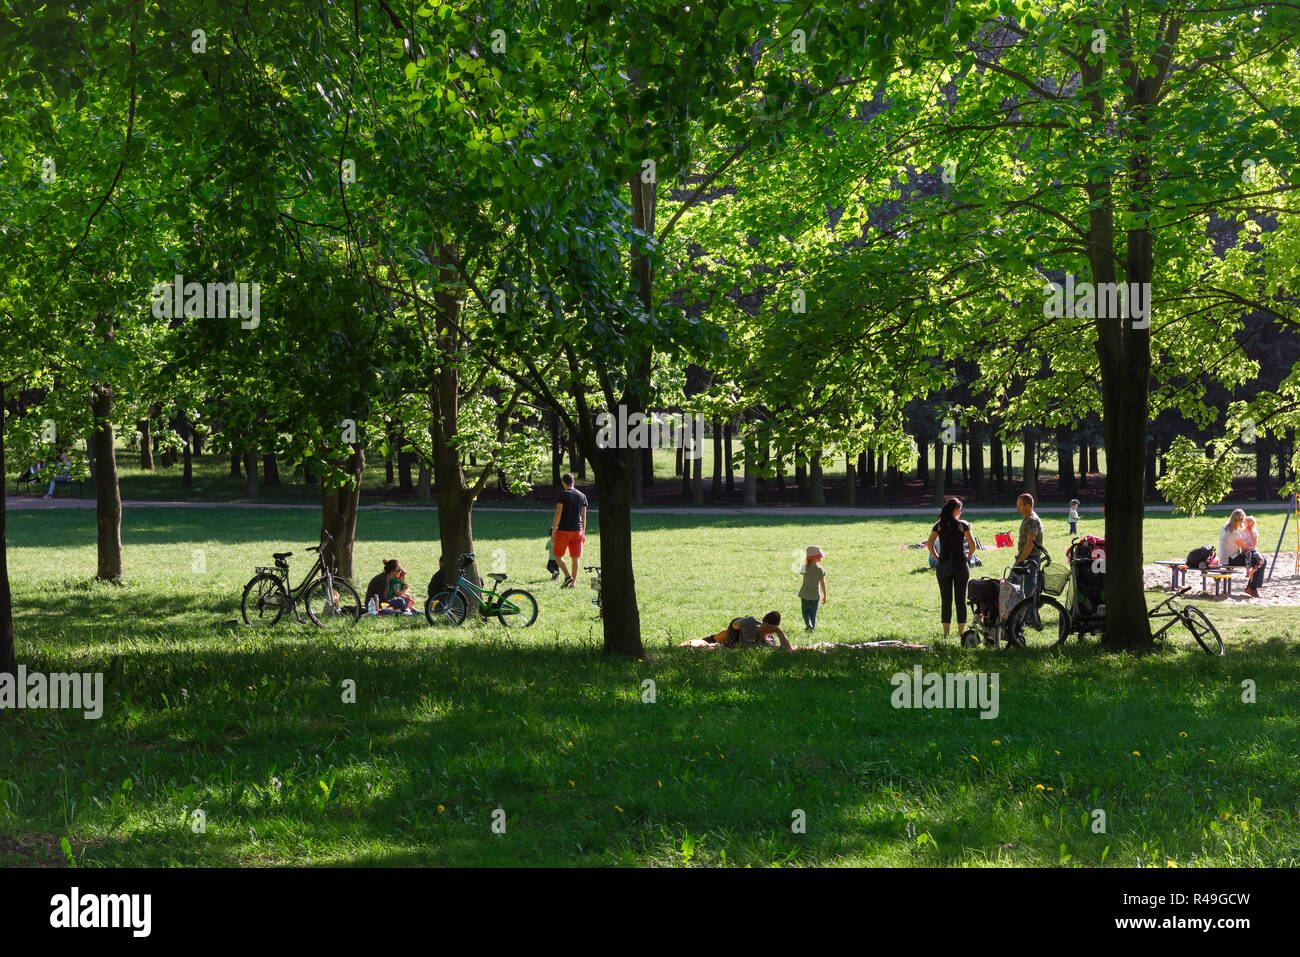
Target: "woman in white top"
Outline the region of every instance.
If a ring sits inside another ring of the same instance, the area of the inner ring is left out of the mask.
[[[1235,509],[1221,530],[1219,549],[1220,558],[1225,566],[1244,567],[1250,569],[1249,581],[1244,593],[1251,597],[1260,597],[1259,588],[1263,585],[1266,562],[1255,550],[1242,548],[1241,531],[1246,516],[1242,509]]]

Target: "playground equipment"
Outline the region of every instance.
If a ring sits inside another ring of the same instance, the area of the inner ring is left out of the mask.
[[[1296,493],[1292,494],[1290,508],[1285,518],[1273,559],[1270,565],[1266,581],[1270,581],[1277,564],[1277,560],[1288,524],[1294,515],[1296,522],[1296,546],[1294,555],[1293,576],[1300,576],[1300,502]]]

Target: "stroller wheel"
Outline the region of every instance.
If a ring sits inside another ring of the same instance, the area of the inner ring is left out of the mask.
[[[978,646],[979,642],[978,634],[974,628],[970,628],[960,634],[961,645],[968,648]]]

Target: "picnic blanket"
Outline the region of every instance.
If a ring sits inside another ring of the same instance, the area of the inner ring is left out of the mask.
[[[834,648],[848,648],[852,649],[871,648],[890,648],[908,650],[932,650],[932,646],[928,645],[909,644],[898,640],[883,640],[870,642],[850,643],[820,642],[808,647],[820,650],[828,650]]]

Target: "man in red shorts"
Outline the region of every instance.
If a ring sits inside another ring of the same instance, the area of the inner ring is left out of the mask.
[[[553,554],[564,568],[563,558],[567,550],[570,566],[566,580],[561,587],[573,587],[585,537],[585,523],[588,504],[586,496],[574,487],[574,475],[566,472],[562,477],[563,488],[558,497],[552,526]]]

